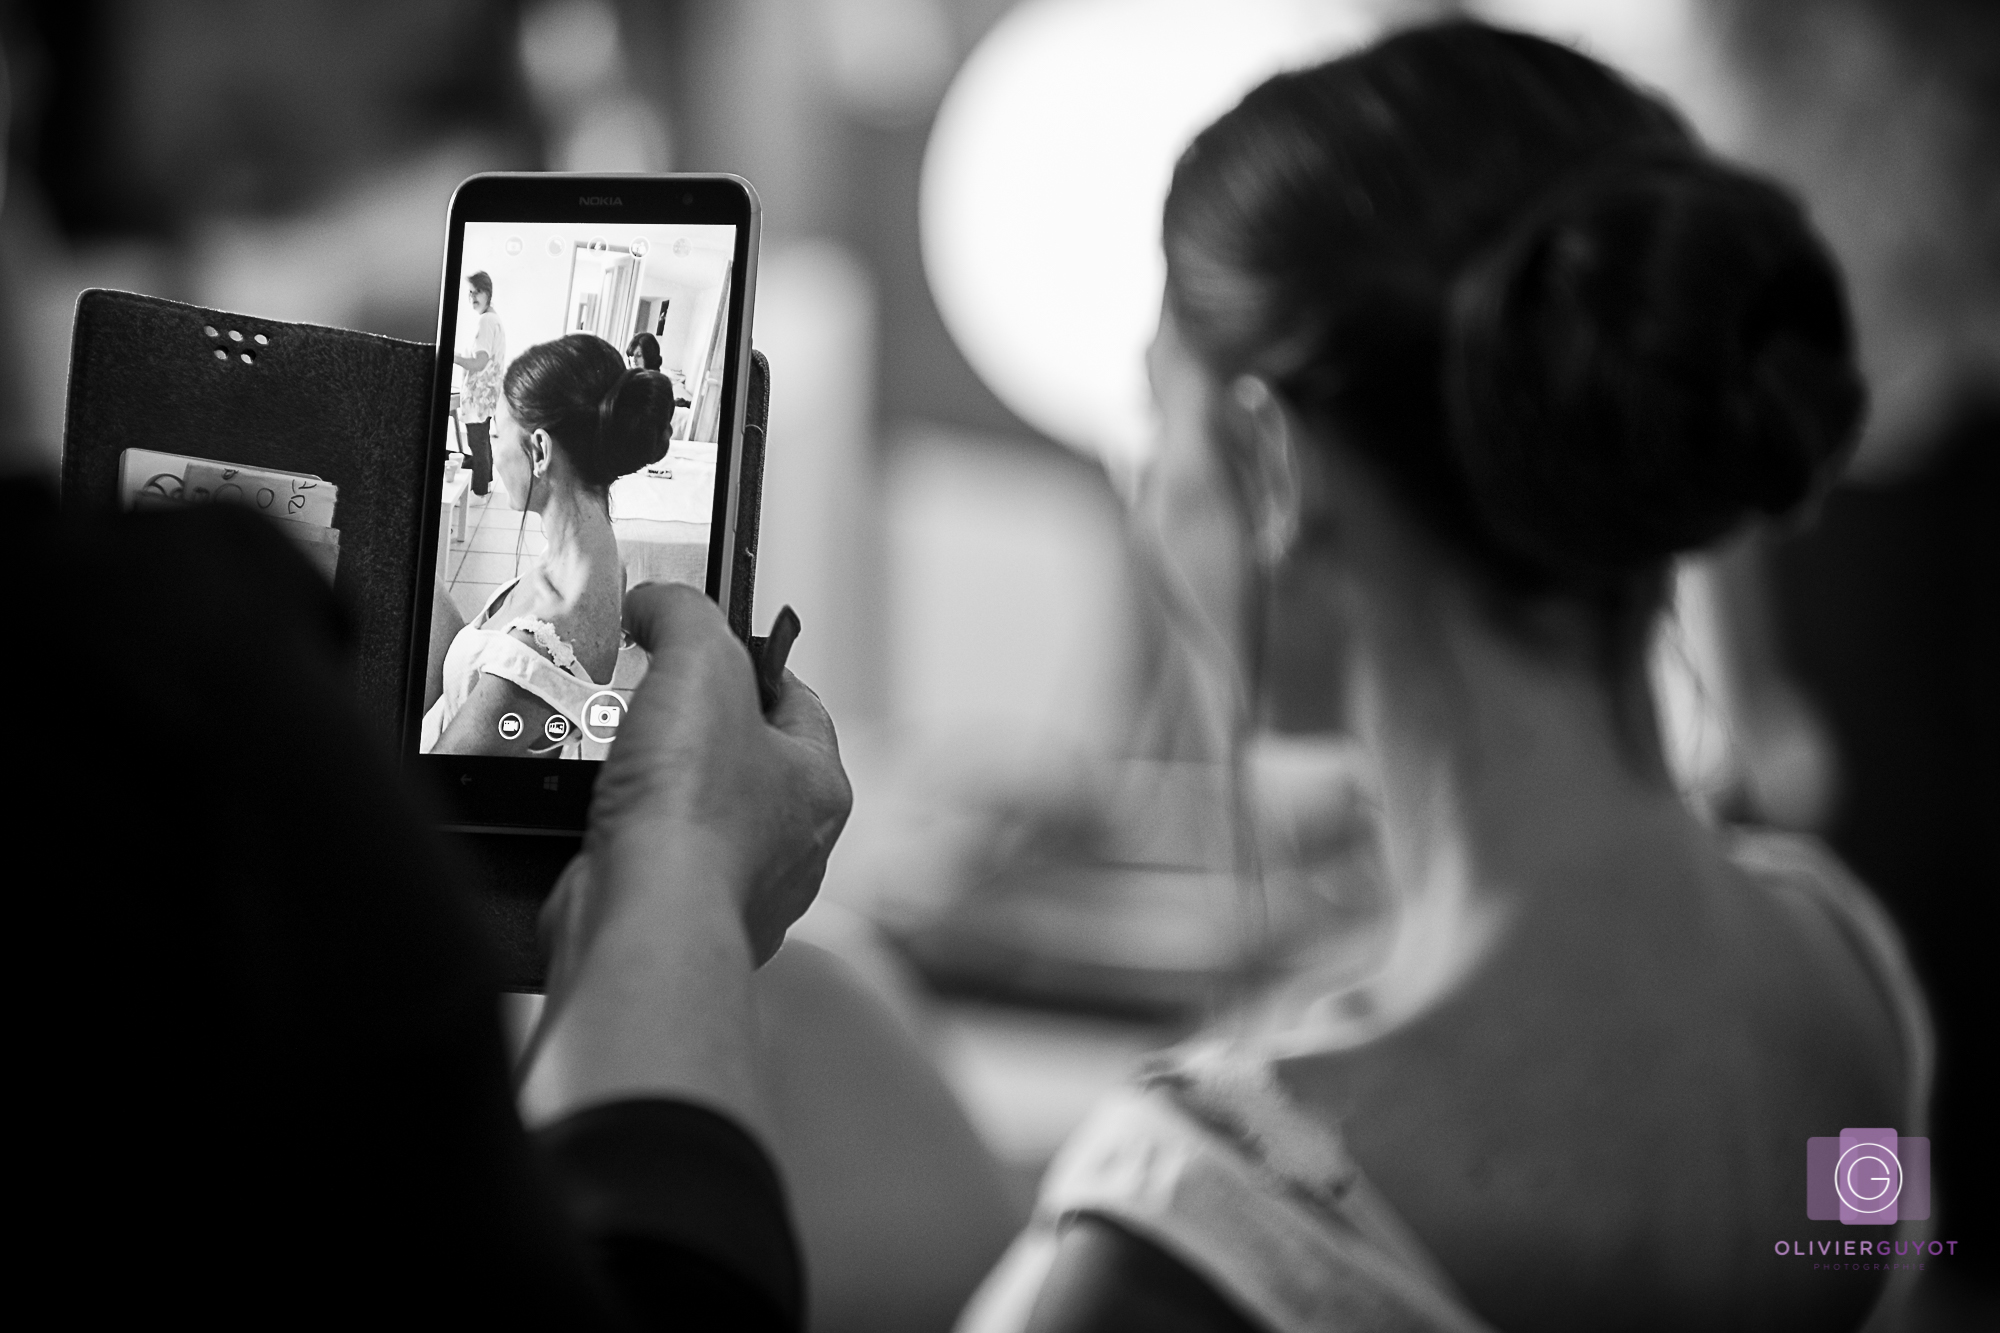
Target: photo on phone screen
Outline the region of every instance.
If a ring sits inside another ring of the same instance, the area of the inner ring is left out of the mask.
[[[607,756],[647,659],[620,631],[623,593],[643,581],[671,581],[706,589],[719,500],[718,447],[729,429],[724,398],[738,228],[722,224],[617,222],[464,222],[456,276],[456,314],[451,341],[451,389],[419,754],[597,760]]]

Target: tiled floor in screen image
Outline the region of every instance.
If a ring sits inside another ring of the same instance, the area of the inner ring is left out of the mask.
[[[516,550],[519,544],[519,568],[523,570],[543,553],[545,546],[539,515],[510,508],[504,489],[496,480],[487,497],[470,496],[466,541],[453,541],[447,575],[447,593],[462,616],[469,621],[517,573]]]

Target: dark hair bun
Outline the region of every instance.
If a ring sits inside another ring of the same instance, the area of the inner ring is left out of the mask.
[[[584,484],[600,487],[658,461],[668,450],[675,402],[672,382],[661,372],[628,368],[616,347],[595,335],[578,333],[527,348],[508,368],[503,385],[511,412],[526,429],[545,429]]]
[[[597,459],[599,472],[608,480],[637,471],[659,460],[668,451],[674,407],[673,385],[665,375],[655,371],[627,368],[600,400]]]
[[[1503,545],[1565,582],[1585,584],[1626,575],[1724,536],[1752,513],[1780,516],[1800,505],[1833,475],[1854,443],[1864,404],[1842,287],[1832,261],[1793,200],[1772,185],[1698,155],[1626,162],[1555,191],[1470,266],[1455,287],[1448,318],[1445,370],[1452,443],[1480,520]]]

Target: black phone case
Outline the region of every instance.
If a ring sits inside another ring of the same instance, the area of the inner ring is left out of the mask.
[[[401,744],[423,522],[434,346],[346,330],[237,315],[119,291],[90,290],[79,298],[73,337],[61,469],[61,503],[72,511],[116,506],[120,453],[134,447],[317,475],[339,487],[340,551],[335,586],[356,626],[356,695],[387,744]],[[542,969],[535,938],[535,912],[576,842],[573,838],[460,834],[458,840],[497,926],[511,986],[539,986]],[[754,351],[748,380],[729,622],[747,629],[752,608],[768,401],[768,363]]]

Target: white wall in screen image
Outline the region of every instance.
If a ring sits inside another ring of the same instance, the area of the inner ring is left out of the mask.
[[[493,280],[493,310],[504,328],[507,363],[534,345],[575,332],[595,333],[623,353],[635,333],[653,333],[661,346],[662,366],[693,406],[679,415],[675,433],[682,438],[714,441],[718,422],[724,326],[735,230],[726,224],[600,228],[542,224],[468,223],[460,275],[485,271]],[[468,353],[479,322],[461,280],[457,324],[458,350]]]

